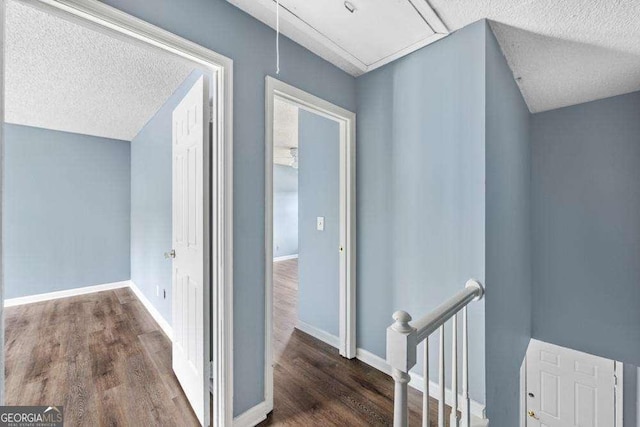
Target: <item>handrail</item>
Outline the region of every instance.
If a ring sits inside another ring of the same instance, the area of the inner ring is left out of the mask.
[[[481,299],[485,291],[478,281],[472,279],[467,281],[464,289],[442,304],[430,313],[415,321],[411,326],[416,329],[416,336],[417,342],[421,342],[429,336],[450,319],[463,308],[473,301]]]
[[[416,363],[418,345],[424,341],[423,382],[425,389],[423,393],[423,426],[429,426],[429,364],[428,339],[435,331],[439,329],[439,381],[438,426],[445,427],[445,322],[452,320],[452,382],[452,407],[450,425],[458,427],[462,421],[462,426],[469,427],[471,422],[468,376],[468,347],[467,306],[473,301],[481,300],[484,294],[484,288],[477,280],[469,279],[462,290],[442,304],[430,313],[411,323],[411,317],[406,311],[398,311],[393,314],[394,323],[387,328],[387,362],[392,369],[392,376],[395,382],[394,415],[394,427],[406,427],[408,423],[407,386],[411,378],[409,372]],[[462,362],[463,366],[462,383],[462,420],[458,416],[458,316],[462,311]]]

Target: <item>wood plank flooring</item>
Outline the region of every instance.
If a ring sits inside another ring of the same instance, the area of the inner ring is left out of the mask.
[[[13,307],[5,308],[6,400],[8,405],[63,405],[66,426],[195,426],[199,424],[171,368],[171,342],[128,287],[115,290]]]
[[[197,426],[198,422],[171,368],[171,343],[129,288],[19,306],[5,309],[6,397],[7,405],[64,405],[66,426]],[[357,360],[348,360],[341,357],[336,349],[294,328],[297,315],[297,260],[274,263],[274,412],[260,425],[313,426],[373,426],[392,425],[393,411],[393,381],[389,376]],[[420,425],[421,393],[409,389],[410,425]],[[436,425],[436,401],[432,400],[432,426]]]
[[[343,359],[336,349],[294,328],[297,316],[297,260],[274,262],[274,410],[261,425],[314,426],[374,426],[393,425],[393,380],[385,374],[360,361]],[[421,425],[421,406],[422,394],[409,388],[409,421],[411,425]],[[431,425],[436,427],[437,401],[431,399]],[[447,408],[447,420],[451,411]]]

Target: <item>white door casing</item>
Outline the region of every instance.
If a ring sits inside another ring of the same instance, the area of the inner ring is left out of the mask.
[[[208,280],[206,257],[208,253],[204,236],[206,231],[204,162],[206,157],[209,128],[208,83],[203,75],[197,81],[173,112],[172,142],[173,204],[172,235],[173,248],[175,252],[172,268],[172,297],[173,341],[172,363],[173,369],[189,401],[201,424],[205,425],[205,411],[208,407],[208,394],[203,386],[204,379],[208,379],[209,361],[204,358],[208,352],[208,340],[205,335],[205,316]]]
[[[616,379],[615,362],[611,360],[535,340],[531,340],[527,354],[526,367],[527,376],[526,385],[527,427],[566,427],[570,426],[591,427],[614,427],[616,423]]]
[[[267,75],[265,82],[265,192],[266,196],[265,217],[265,271],[266,275],[265,320],[265,412],[263,418],[273,409],[273,356],[272,352],[273,270],[273,154],[274,146],[273,135],[274,103],[275,97],[318,115],[338,122],[340,127],[340,247],[336,249],[340,257],[339,340],[339,353],[345,358],[356,358],[356,187],[356,164],[355,160],[356,142],[356,117],[354,113],[288,84]]]

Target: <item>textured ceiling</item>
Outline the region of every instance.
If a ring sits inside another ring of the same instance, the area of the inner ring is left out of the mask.
[[[132,139],[195,67],[159,51],[143,48],[13,1],[8,1],[6,35],[6,121],[11,123],[126,140]]]
[[[483,18],[488,18],[527,103],[532,112],[538,112],[640,90],[640,0],[431,0],[430,3],[450,30],[455,30]]]
[[[291,148],[298,148],[298,107],[276,97],[274,100],[274,113],[273,122],[274,142],[273,159],[275,164],[288,166],[292,166],[294,162],[294,158]]]
[[[294,147],[298,147],[298,107],[291,104],[278,98],[274,98],[274,146],[279,147],[285,147],[289,148]]]
[[[640,90],[640,0],[398,0],[387,2],[403,8],[410,1],[416,7],[426,1],[449,30],[453,31],[484,18],[489,20],[530,110],[538,112],[581,103]],[[338,55],[352,40],[343,40],[329,27],[321,26],[334,45],[329,49],[309,42],[309,35],[290,29],[286,20],[280,24],[284,34],[354,75],[360,75],[363,71],[349,66]],[[275,3],[265,0],[228,0],[270,25],[275,26]],[[300,16],[320,26],[325,21],[335,19],[336,12],[326,7],[318,9],[314,7],[313,13],[320,16]],[[367,31],[368,42],[372,44],[387,37],[384,28],[387,23],[377,22],[361,23],[361,27],[376,25],[380,31]],[[375,8],[378,3],[367,0],[350,0],[356,9],[355,16],[360,8]],[[295,3],[306,4],[310,0],[283,0],[283,4]],[[420,48],[423,44],[402,51],[405,53]],[[371,11],[367,19],[372,19],[376,11]],[[268,7],[258,8],[258,4],[266,3]],[[313,26],[305,30],[313,32]]]

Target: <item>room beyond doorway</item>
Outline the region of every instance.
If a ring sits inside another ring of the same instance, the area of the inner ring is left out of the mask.
[[[92,256],[84,256],[107,267],[105,269],[114,272],[107,264],[116,259],[120,268],[114,278],[96,278],[100,269],[94,265],[81,270],[84,275],[74,282],[59,277],[68,273],[74,274],[82,269],[80,257],[56,247],[60,250],[20,252],[13,246],[3,251],[4,258],[13,256],[13,267],[20,261],[31,262],[33,273],[52,264],[56,274],[42,275],[46,279],[31,280],[39,286],[52,285],[49,289],[26,289],[28,294],[13,293],[13,301],[7,301],[3,294],[3,306],[37,303],[36,301],[55,300],[54,307],[64,302],[64,298],[98,293],[107,290],[130,288],[139,302],[153,318],[159,328],[172,340],[172,329],[181,326],[172,320],[172,274],[169,273],[167,283],[146,286],[143,292],[130,279],[129,223],[134,211],[129,195],[135,185],[128,183],[132,163],[127,145],[141,132],[140,127],[168,109],[169,117],[161,134],[168,135],[170,153],[173,135],[171,112],[174,108],[167,107],[168,97],[179,92],[175,85],[186,82],[185,75],[198,68],[204,75],[199,77],[213,82],[211,94],[205,88],[199,102],[190,110],[188,127],[192,131],[193,125],[205,129],[195,156],[189,156],[189,171],[194,170],[195,184],[189,186],[189,214],[202,223],[194,235],[189,228],[188,239],[207,249],[200,260],[204,265],[198,268],[204,277],[198,284],[205,292],[196,300],[201,314],[196,324],[188,326],[196,333],[196,351],[202,368],[194,386],[201,398],[199,403],[202,408],[196,409],[200,423],[209,425],[210,403],[213,400],[214,425],[229,425],[232,415],[229,403],[232,395],[231,377],[231,322],[227,320],[232,316],[231,295],[233,286],[221,286],[221,283],[231,283],[231,146],[232,111],[231,96],[232,61],[212,51],[137,19],[99,1],[68,2],[64,0],[14,1],[17,9],[59,21],[60,25],[77,27],[74,31],[62,31],[87,49],[100,50],[99,54],[90,58],[73,48],[74,43],[57,42],[64,54],[53,58],[75,73],[83,70],[82,66],[96,66],[98,71],[112,70],[99,66],[112,58],[104,52],[108,46],[121,44],[113,50],[124,58],[111,61],[125,69],[125,62],[135,56],[129,54],[132,50],[151,52],[161,58],[159,61],[187,63],[185,72],[179,66],[173,78],[166,75],[159,80],[168,84],[169,89],[159,98],[161,100],[145,110],[141,116],[136,114],[149,98],[150,88],[145,92],[145,84],[152,85],[149,79],[131,85],[126,75],[120,79],[118,87],[108,85],[113,82],[89,72],[73,81],[62,79],[64,72],[56,74],[49,68],[56,84],[56,76],[66,83],[69,90],[61,92],[72,102],[79,89],[93,83],[93,89],[103,92],[97,101],[116,103],[110,111],[125,114],[102,128],[108,131],[123,131],[122,134],[105,138],[96,132],[82,129],[69,129],[44,124],[30,124],[27,140],[40,143],[29,155],[54,170],[46,181],[46,171],[20,182],[40,187],[50,202],[45,213],[66,221],[63,227],[48,226],[50,233],[44,233],[32,242],[44,247],[45,239],[57,233],[71,234],[71,248]],[[12,52],[18,52],[18,58],[36,62],[46,55],[36,48],[47,49],[52,34],[41,25],[24,33],[36,38],[35,43]],[[102,213],[111,220],[123,218],[116,226],[125,232],[101,234],[105,231],[98,220],[81,223],[77,217],[87,216],[87,212]],[[81,166],[91,179],[71,168],[56,171],[48,151],[63,146],[67,151],[57,153],[76,169]],[[161,182],[152,179],[141,187],[171,191],[173,175],[171,157],[162,169],[169,176]],[[19,62],[12,56],[11,43],[17,45],[29,37],[3,40],[2,70]],[[100,110],[102,104],[90,100],[79,100],[88,106],[89,119],[84,122],[94,126],[107,116]],[[61,190],[68,199],[81,204],[71,214],[59,214],[60,208],[68,208],[56,197]],[[156,260],[171,266],[173,256],[163,259],[163,253],[174,254],[170,243],[150,254]],[[31,215],[13,215],[12,220],[25,220],[27,224],[9,226],[13,232],[23,232],[29,228],[28,220],[40,225]],[[2,97],[11,107],[22,105],[3,95],[6,87],[8,96],[16,92],[10,78],[0,87]],[[17,157],[2,159],[3,177],[10,161],[15,171],[25,147],[21,147]],[[32,201],[35,197],[13,184],[15,200]],[[117,319],[105,318],[103,321],[114,321],[122,327],[127,324],[136,329],[135,320],[118,318],[118,308],[113,313]],[[56,144],[44,144],[53,138],[38,138],[44,132],[57,132]],[[137,64],[138,76],[150,71],[151,66],[144,62]],[[117,104],[118,93],[132,96],[133,102]],[[14,125],[24,125],[7,109],[7,117]],[[94,33],[103,42],[95,43],[91,36],[78,36],[78,33]],[[125,127],[127,119],[142,119],[135,127]],[[35,107],[52,107],[53,96]],[[125,241],[124,247],[106,248],[115,241]],[[121,155],[109,157],[104,153],[111,147]],[[89,252],[87,245],[102,246],[98,253]],[[102,184],[101,190],[85,191],[85,187]],[[69,119],[87,118],[81,114],[66,114]],[[5,126],[1,142],[6,145],[8,135]],[[62,262],[45,264],[41,261],[55,258]],[[8,204],[4,199],[2,213],[6,217]],[[7,2],[2,2],[3,27]],[[11,284],[21,284],[14,276],[9,278]],[[48,74],[30,75],[32,81]],[[115,164],[112,173],[103,166]],[[6,247],[7,233],[3,233],[3,248]],[[85,155],[94,148],[102,152]],[[95,179],[97,171],[107,175]],[[2,283],[7,286],[8,281],[5,273]],[[209,215],[209,208],[215,210],[216,215]],[[55,118],[55,111],[45,118]],[[58,401],[69,396],[58,395]],[[40,210],[24,210],[34,214]],[[49,33],[44,38],[39,31]],[[209,268],[215,255],[215,265]],[[27,267],[19,271],[29,273]],[[33,18],[23,22],[33,23]],[[36,254],[46,254],[39,259]],[[171,203],[168,217],[171,219]],[[88,231],[79,226],[88,226]]]
[[[283,103],[295,109],[301,122],[306,119],[313,130],[310,134],[329,140],[335,138],[335,151],[331,165],[325,165],[315,172],[319,183],[335,182],[333,189],[316,189],[309,192],[314,197],[319,194],[333,198],[335,206],[334,214],[322,214],[319,209],[312,208],[309,215],[297,214],[299,221],[305,221],[306,226],[297,234],[305,232],[322,233],[315,236],[315,241],[325,240],[325,258],[330,263],[320,268],[313,275],[323,275],[332,270],[331,264],[335,258],[336,274],[325,279],[326,286],[336,285],[337,300],[336,305],[337,319],[330,317],[329,322],[336,321],[336,327],[329,326],[333,332],[326,333],[320,328],[306,329],[338,348],[340,356],[353,359],[356,355],[355,339],[355,114],[268,76],[266,82],[266,142],[265,155],[267,200],[265,215],[266,231],[265,235],[266,305],[265,395],[267,413],[273,409],[273,351],[272,340],[274,327],[273,318],[274,301],[273,286],[274,255],[280,248],[280,242],[274,242],[274,163],[295,169],[305,167],[305,148],[294,146],[279,146],[275,143],[274,122],[277,103]],[[295,326],[299,329],[305,330],[305,322],[298,319]],[[304,275],[304,265],[314,265],[301,258],[301,274]],[[324,233],[325,227],[334,231],[335,240],[331,240],[331,234]],[[324,155],[318,152],[310,153],[310,157]],[[301,174],[300,185],[306,182]],[[323,147],[321,143],[308,146]],[[278,254],[282,257],[293,256]]]

